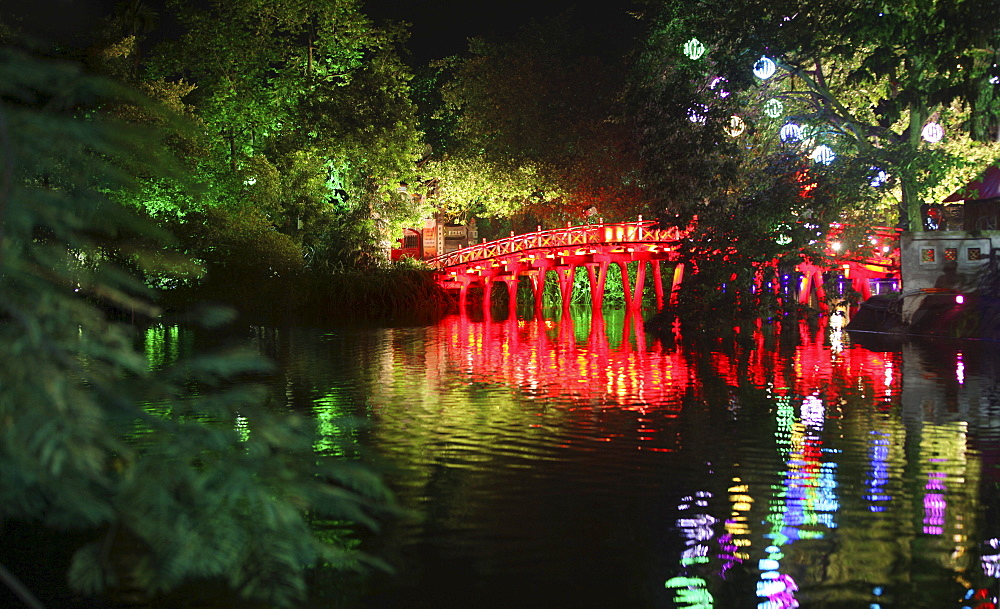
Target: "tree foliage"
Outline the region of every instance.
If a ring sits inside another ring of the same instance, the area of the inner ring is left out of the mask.
[[[811,129],[807,142],[829,144],[842,157],[886,172],[895,188],[899,224],[920,230],[919,207],[943,175],[961,165],[964,154],[954,154],[942,145],[923,141],[922,130],[931,121],[943,125],[950,141],[963,141],[965,148],[976,148],[972,140],[997,139],[1000,122],[1000,32],[997,3],[987,0],[916,1],[897,3],[802,1],[797,0],[721,2],[707,0],[679,10],[670,4],[649,3],[658,16],[651,38],[663,42],[661,52],[672,53],[680,64],[700,64],[706,77],[723,78],[731,91],[766,90],[762,103],[772,99],[783,102],[783,120]],[[750,70],[763,55],[776,61],[777,75],[762,83]],[[708,51],[702,60],[689,60],[681,55],[682,44],[693,37],[702,40]]]
[[[458,214],[465,212],[487,216],[526,214],[555,222],[581,219],[584,210],[594,205],[608,219],[628,218],[634,211],[639,194],[636,172],[638,160],[621,115],[620,99],[624,57],[603,53],[595,36],[576,25],[569,14],[526,26],[511,40],[472,39],[468,57],[446,59],[435,64],[442,102],[432,110],[436,127],[451,126],[449,137],[437,136],[433,157],[422,166],[421,176],[439,189],[432,193],[440,206]]]
[[[995,120],[993,71],[997,46],[997,23],[970,18],[995,12],[995,3],[917,2],[891,6],[866,2],[718,2],[706,0],[692,5],[647,1],[649,31],[634,59],[629,98],[632,118],[642,146],[644,182],[655,214],[665,222],[692,228],[685,259],[700,272],[687,275],[684,289],[694,302],[718,299],[721,311],[747,302],[752,310],[763,303],[759,295],[748,291],[761,264],[824,260],[823,239],[832,223],[848,227],[845,237],[856,243],[870,226],[906,225],[919,216],[919,204],[968,178],[971,165],[1000,153],[995,144],[974,142],[967,134],[982,135],[981,126]],[[921,138],[922,127],[932,120],[944,126],[948,137],[932,144]],[[774,61],[774,74],[753,71],[768,66],[762,57]],[[819,157],[824,146],[836,157]]]
[[[197,208],[224,207],[241,216],[250,208],[302,249],[303,259],[316,260],[315,252],[328,250],[322,241],[339,214],[360,210],[362,216],[380,222],[385,231],[420,218],[420,210],[396,206],[393,197],[397,184],[411,176],[420,150],[413,105],[408,97],[409,71],[397,56],[404,32],[391,28],[376,28],[354,2],[275,2],[259,0],[212,2],[197,7],[179,2],[172,5],[184,28],[181,36],[158,47],[149,61],[151,82],[184,82],[194,87],[183,100],[202,127],[200,135],[186,146],[192,174],[207,185]],[[361,247],[371,249],[382,236],[374,234]]]
[[[246,597],[288,607],[304,594],[304,570],[321,562],[341,568],[354,567],[365,558],[317,539],[309,528],[312,517],[376,525],[372,515],[388,503],[387,491],[370,471],[313,452],[313,426],[305,419],[264,403],[264,391],[252,380],[269,369],[258,356],[239,351],[200,355],[152,369],[135,345],[134,326],[118,321],[124,315],[157,316],[143,283],[116,262],[156,265],[166,236],[115,200],[138,187],[132,176],[158,176],[167,165],[163,134],[117,119],[111,110],[126,102],[151,109],[138,95],[67,64],[40,61],[6,48],[0,51],[0,370],[0,522],[20,519],[58,530],[75,530],[90,541],[76,548],[69,575],[71,586],[86,594],[130,590],[150,596],[197,578],[219,579]]]

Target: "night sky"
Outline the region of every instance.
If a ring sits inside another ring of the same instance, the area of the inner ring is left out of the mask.
[[[504,0],[500,1],[464,0],[361,0],[365,12],[377,22],[388,20],[412,23],[408,46],[412,54],[411,61],[416,64],[462,52],[467,49],[467,39],[476,36],[508,36],[533,19],[543,19],[573,9],[576,20],[594,34],[596,38],[626,36],[635,23],[626,13],[629,2],[580,2],[572,0]],[[28,33],[38,37],[68,44],[86,43],[89,33],[97,28],[102,17],[111,13],[118,0],[0,0],[0,18],[22,27]],[[155,10],[162,11],[163,0],[145,0]]]
[[[86,41],[89,33],[99,26],[102,18],[109,14],[116,4],[116,0],[0,0],[0,19],[9,24],[23,29],[25,33],[38,38],[70,44]]]
[[[459,53],[467,49],[467,39],[476,36],[509,36],[522,26],[533,20],[540,20],[572,10],[576,21],[593,33],[595,38],[627,36],[637,23],[626,12],[629,5],[628,1],[594,2],[567,0],[508,0],[496,1],[468,0],[414,0],[406,3],[395,0],[365,0],[367,14],[377,20],[387,19],[412,23],[409,47],[416,61],[420,62]]]

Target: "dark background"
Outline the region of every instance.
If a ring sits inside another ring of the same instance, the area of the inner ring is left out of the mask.
[[[571,0],[506,0],[487,2],[464,0],[418,0],[409,2],[396,0],[362,0],[363,11],[378,23],[389,21],[411,23],[408,47],[411,53],[410,62],[416,64],[460,53],[467,49],[467,40],[474,36],[507,37],[532,20],[541,20],[571,11],[572,20],[602,45],[627,37],[638,22],[628,14],[630,2],[577,3]],[[0,19],[39,39],[74,46],[85,46],[101,23],[102,18],[112,13],[118,0],[0,0]],[[146,0],[146,4],[161,16],[159,31],[153,37],[168,35],[172,26],[164,8],[164,0]]]

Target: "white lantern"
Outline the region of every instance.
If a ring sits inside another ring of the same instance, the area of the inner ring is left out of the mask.
[[[774,61],[765,56],[761,56],[754,65],[753,72],[758,78],[765,80],[774,75],[776,68]]]
[[[831,148],[825,145],[819,145],[814,150],[811,157],[815,162],[827,165],[831,163],[835,159],[835,155]]]
[[[742,134],[746,128],[745,122],[738,116],[734,116],[731,117],[729,125],[726,130],[732,137],[736,137]]]
[[[704,55],[706,49],[703,43],[701,43],[697,38],[692,38],[685,43],[683,47],[683,51],[686,56],[693,60],[696,60],[700,58]]]
[[[773,98],[764,103],[764,111],[766,115],[772,118],[778,118],[783,112],[783,103],[777,99]]]
[[[731,93],[724,89],[724,84],[728,81],[724,78],[720,77],[715,77],[712,81],[709,86],[712,90],[717,92],[717,95],[721,98],[727,98]]]
[[[889,177],[887,173],[883,170],[879,169],[876,167],[870,167],[873,174],[870,180],[870,186],[877,188],[881,186],[887,182]]]
[[[699,103],[688,109],[688,117],[691,122],[700,124],[704,124],[706,121],[707,106]]]
[[[944,131],[942,126],[935,122],[929,122],[922,128],[921,135],[924,140],[930,143],[936,143],[942,140],[944,135]]]
[[[782,142],[788,143],[798,141],[801,137],[801,127],[794,123],[787,123],[779,130],[779,136]]]

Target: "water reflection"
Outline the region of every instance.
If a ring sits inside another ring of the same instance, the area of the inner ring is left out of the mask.
[[[588,308],[563,317],[484,322],[455,315],[432,327],[375,329],[255,329],[251,340],[281,365],[271,387],[275,404],[311,413],[316,423],[316,451],[369,460],[384,468],[402,503],[421,517],[390,524],[371,549],[397,566],[399,575],[377,580],[357,602],[357,607],[753,607],[764,609],[803,607],[983,607],[995,602],[1000,564],[1000,467],[1000,354],[994,345],[975,343],[909,343],[896,350],[871,350],[854,343],[837,325],[784,324],[734,328],[723,337],[646,336],[640,319],[617,311],[594,318]],[[164,344],[177,333],[160,332],[148,344]]]

